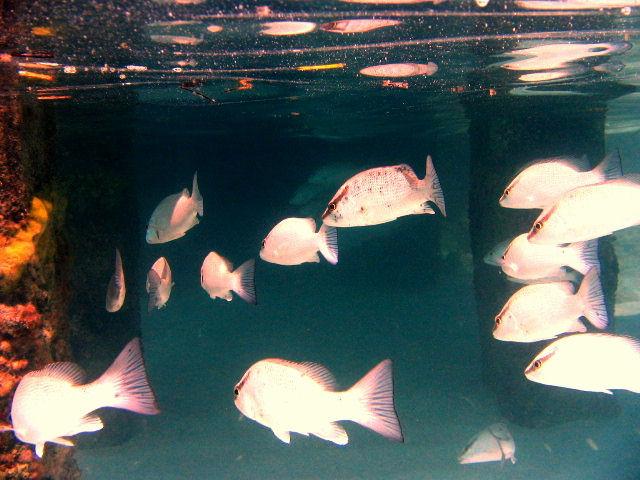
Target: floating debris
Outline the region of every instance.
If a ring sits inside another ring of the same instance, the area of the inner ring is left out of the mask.
[[[539,10],[592,10],[606,8],[624,8],[640,6],[640,0],[566,0],[562,1],[552,0],[516,0],[515,4],[521,8]]]
[[[33,72],[26,70],[19,70],[17,75],[25,77],[29,79],[37,80],[50,81],[54,81],[54,76],[52,75],[41,73]]]
[[[363,75],[375,77],[406,77],[422,75],[432,75],[436,73],[438,69],[437,64],[430,62],[426,64],[408,63],[387,64],[367,67],[359,71]]]
[[[190,60],[184,60],[172,61],[168,63],[179,67],[194,67],[198,65],[197,61],[193,59],[188,59]]]
[[[77,72],[77,68],[74,66],[66,66],[63,68],[63,72],[66,74],[76,74]]]
[[[277,36],[294,35],[306,34],[312,31],[316,28],[316,24],[313,22],[283,21],[281,22],[268,22],[262,24],[263,30],[260,32],[265,35]]]
[[[595,441],[592,438],[588,437],[585,440],[588,446],[594,451],[599,451],[599,447]]]
[[[243,91],[253,89],[253,80],[248,78],[238,79],[238,84],[236,87],[230,88],[225,90],[225,93],[227,93],[235,91]]]
[[[147,70],[148,69],[146,66],[134,65],[129,65],[125,66],[125,68],[126,70],[136,72],[143,72]]]
[[[19,62],[18,65],[20,68],[27,69],[41,69],[48,70],[60,68],[60,64],[56,63],[46,62]]]
[[[389,80],[383,80],[381,85],[384,87],[391,88],[407,89],[410,87],[409,86],[408,82],[396,82]]]
[[[31,29],[31,33],[36,36],[52,36],[54,35],[54,31],[51,27],[47,27],[38,26]]]
[[[398,4],[407,4],[430,3],[437,5],[445,2],[448,0],[340,0],[346,3],[371,4],[389,5]]]
[[[268,6],[256,6],[255,9],[256,15],[259,17],[265,17],[270,15],[273,13],[270,7]]]
[[[211,33],[217,33],[222,31],[223,29],[223,27],[218,25],[210,25],[208,26],[207,26],[206,30]]]
[[[166,35],[151,35],[150,37],[153,42],[164,44],[192,45],[198,45],[203,42],[204,39],[190,36]]]
[[[334,69],[342,69],[347,65],[343,63],[336,63],[334,64],[314,65],[302,66],[296,67],[296,70],[301,71],[314,71]]]
[[[175,20],[173,21],[164,21],[154,22],[147,25],[149,27],[169,27],[178,26],[193,25],[201,23],[201,22],[194,20]]]
[[[395,26],[401,24],[402,22],[398,20],[378,19],[354,19],[352,20],[343,20],[322,24],[320,27],[321,30],[334,33],[340,33],[344,34],[351,33],[359,33],[366,32],[386,27]]]

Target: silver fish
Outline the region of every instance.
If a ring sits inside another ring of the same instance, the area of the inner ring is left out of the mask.
[[[167,261],[164,257],[160,257],[152,266],[148,272],[146,284],[146,290],[148,294],[148,311],[165,307],[171,293],[172,288],[174,284],[172,281],[172,273]]]
[[[563,244],[589,240],[608,235],[616,231],[640,224],[640,175],[632,174],[613,180],[577,188],[566,193],[551,207],[544,210],[535,221],[527,237],[530,242],[544,244]]]
[[[497,340],[517,342],[533,342],[553,338],[565,332],[585,332],[586,328],[578,317],[585,316],[596,328],[603,329],[608,325],[608,319],[604,296],[596,268],[586,274],[578,291],[574,295],[574,286],[568,282],[558,282],[528,285],[515,292],[495,318],[493,335]]]
[[[581,333],[561,337],[543,349],[524,370],[525,377],[534,382],[579,390],[607,393],[611,394],[613,389],[624,389],[640,394],[640,342],[635,338],[605,333]]]
[[[210,252],[203,262],[201,269],[201,286],[208,293],[212,299],[221,298],[231,302],[232,298],[232,291],[235,292],[242,298],[249,303],[256,304],[255,284],[254,283],[255,261],[251,259],[245,262],[234,271],[233,266],[227,259],[215,252]]]
[[[573,269],[584,275],[592,268],[599,268],[598,251],[598,240],[579,242],[562,246],[554,245],[543,245],[529,242],[526,233],[518,236],[511,242],[501,257],[501,267],[504,273],[512,277],[523,280],[532,280],[544,278],[562,278],[566,276],[565,266]]]
[[[589,171],[580,171],[580,164],[587,162],[565,157],[555,157],[536,162],[522,170],[507,186],[499,201],[500,205],[507,208],[525,209],[544,208],[552,205],[565,193],[577,187],[598,183],[608,180],[619,178],[622,174],[620,158],[617,152],[609,155],[596,167]]]
[[[193,178],[192,190],[191,195],[186,188],[181,192],[168,196],[161,201],[153,212],[149,221],[146,233],[146,243],[153,244],[163,243],[180,238],[185,235],[188,230],[199,223],[198,216],[203,217],[203,200],[198,188],[197,177],[197,171]]]
[[[460,464],[466,464],[499,461],[503,463],[508,460],[513,464],[516,464],[515,451],[515,443],[513,438],[506,425],[502,423],[496,423],[483,430],[471,439],[463,450],[458,459]]]
[[[346,420],[355,422],[395,441],[404,441],[394,405],[391,360],[383,360],[350,389],[345,391],[337,391],[333,377],[326,368],[318,364],[307,362],[300,363],[279,359],[266,359],[256,363],[247,370],[234,389],[235,406],[247,417],[271,429],[278,439],[290,444],[290,433],[310,434],[340,445],[348,444],[347,432],[337,422]]]
[[[103,428],[102,420],[92,412],[100,408],[107,407],[123,409],[143,414],[150,415],[159,413],[153,392],[149,385],[141,352],[139,339],[135,338],[128,343],[105,373],[92,383],[84,384],[84,373],[78,365],[68,362],[53,363],[25,375],[20,382],[14,395],[11,408],[12,428],[17,438],[23,442],[35,445],[36,456],[42,457],[45,443],[49,442],[73,447],[73,442],[67,438],[83,432],[94,432]]]
[[[122,261],[120,251],[116,248],[115,268],[112,276],[110,279],[107,290],[105,307],[108,312],[117,312],[122,307],[125,298],[126,290]]]
[[[425,75],[429,76],[435,74],[438,70],[438,66],[432,62],[428,62],[427,64],[413,63],[409,63],[387,64],[371,66],[361,69],[359,73],[366,76],[379,77],[395,78],[402,77],[408,77],[421,75]]]
[[[417,214],[435,214],[430,202],[434,203],[443,215],[446,216],[444,197],[439,180],[430,156],[428,156],[426,163],[426,174],[423,180],[418,179],[411,167],[404,164],[370,169],[359,173],[347,180],[333,197],[322,215],[323,222],[328,225],[339,227],[347,227],[375,225],[392,221],[402,216]]]

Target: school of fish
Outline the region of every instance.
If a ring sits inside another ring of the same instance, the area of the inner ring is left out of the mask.
[[[596,168],[588,170],[585,158],[553,157],[536,162],[523,169],[506,187],[498,203],[508,209],[543,209],[529,231],[502,241],[484,257],[486,263],[499,267],[508,279],[522,284],[494,319],[493,338],[503,342],[535,342],[551,340],[522,372],[531,382],[605,394],[619,388],[640,393],[640,340],[605,332],[610,322],[601,282],[597,238],[640,223],[640,175],[622,175],[619,154],[608,155]],[[403,442],[404,438],[395,405],[392,360],[382,360],[349,389],[339,391],[331,371],[319,364],[267,357],[252,364],[233,388],[234,405],[244,416],[270,429],[281,442],[292,443],[291,433],[314,436],[338,445],[346,445],[350,438],[340,422],[354,422],[393,441]],[[102,376],[88,384],[80,367],[70,362],[53,363],[27,373],[18,384],[11,406],[12,429],[17,439],[35,446],[36,455],[43,456],[47,442],[72,447],[75,434],[103,429],[102,420],[92,412],[107,406],[149,415],[160,413],[146,373],[139,339],[132,339]],[[444,195],[431,156],[426,157],[425,177],[420,180],[408,164],[369,168],[345,180],[322,211],[320,228],[312,217],[291,217],[280,220],[263,239],[258,255],[265,262],[286,266],[320,262],[322,256],[330,265],[338,264],[338,228],[375,226],[406,216],[438,213],[446,218]],[[150,215],[145,240],[151,245],[180,239],[203,218],[203,201],[195,172],[190,193],[186,188],[161,200]],[[231,301],[235,294],[250,304],[256,305],[255,260],[251,257],[237,268],[217,251],[210,251],[201,264],[200,285],[210,298]],[[495,461],[515,463],[515,442],[505,423],[495,423],[480,432],[467,444],[458,459],[461,464]],[[160,256],[147,271],[148,312],[166,307],[174,286],[168,259]],[[122,255],[116,248],[114,270],[107,286],[105,309],[114,314],[124,306],[126,289]],[[357,31],[372,27],[352,20],[323,26],[327,31]]]

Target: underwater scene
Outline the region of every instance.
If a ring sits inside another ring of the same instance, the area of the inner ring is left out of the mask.
[[[640,0],[31,0],[0,0],[0,479],[156,479],[640,480]]]

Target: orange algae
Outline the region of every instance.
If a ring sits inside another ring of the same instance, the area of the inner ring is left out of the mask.
[[[29,215],[25,224],[13,237],[5,238],[0,237],[0,280],[2,280],[2,288],[6,288],[15,284],[19,280],[26,265],[32,261],[36,254],[38,241],[41,235],[45,230],[49,222],[52,206],[50,202],[34,197],[32,201],[31,209]]]

